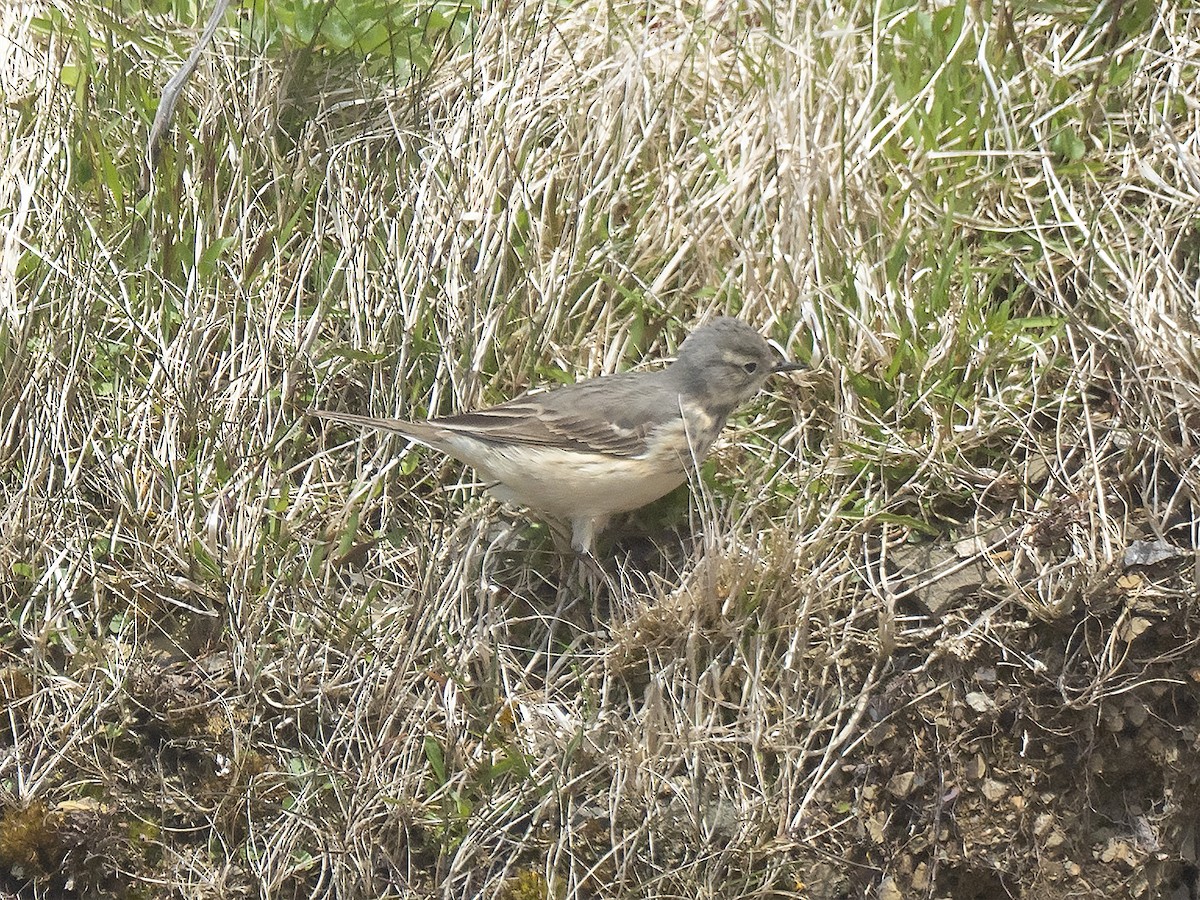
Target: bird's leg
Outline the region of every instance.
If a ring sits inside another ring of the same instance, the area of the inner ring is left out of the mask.
[[[570,520],[570,533],[563,527],[566,523],[561,520],[549,519],[548,523],[557,548],[562,554],[564,568],[560,570],[563,577],[559,589],[559,599],[555,615],[560,615],[570,610],[581,597],[580,588],[584,589],[589,597],[596,598],[601,581],[615,597],[617,590],[617,585],[593,550],[594,540],[598,523],[602,524],[606,518],[584,516]],[[569,551],[567,545],[568,535],[570,543]],[[568,557],[571,563],[565,564]]]
[[[571,541],[572,548],[577,554],[591,556],[599,519],[588,514],[571,519],[572,532]]]
[[[606,587],[611,602],[619,596],[619,587],[617,582],[608,571],[601,560],[589,549],[576,552],[574,568],[577,581],[580,587],[585,588],[592,599],[594,608],[601,595],[599,588],[602,583]]]

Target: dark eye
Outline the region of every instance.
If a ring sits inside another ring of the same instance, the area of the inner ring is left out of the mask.
[[[758,362],[749,362],[744,364],[743,368],[746,373],[751,374],[755,373],[758,368]]]

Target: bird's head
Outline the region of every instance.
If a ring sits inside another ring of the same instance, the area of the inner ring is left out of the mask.
[[[744,322],[730,317],[720,317],[705,324],[691,333],[681,346],[674,367],[678,369],[685,389],[723,407],[726,414],[756,394],[771,375],[807,368],[803,364],[789,362],[756,331]]]

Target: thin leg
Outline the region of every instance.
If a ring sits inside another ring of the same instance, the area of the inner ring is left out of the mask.
[[[600,559],[590,549],[576,554],[574,569],[580,586],[586,588],[594,601],[597,597],[601,581],[607,589],[610,600],[614,600],[620,596],[620,589],[618,583],[607,570]]]
[[[590,516],[582,516],[571,520],[572,530],[571,546],[580,555],[591,555],[597,528],[597,518]]]

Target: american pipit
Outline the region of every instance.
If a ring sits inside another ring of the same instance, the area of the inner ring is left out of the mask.
[[[686,338],[675,361],[660,371],[612,375],[523,396],[490,408],[420,422],[311,410],[313,414],[341,422],[392,431],[467,463],[488,482],[490,491],[500,499],[523,505],[571,525],[573,549],[590,555],[595,537],[612,515],[633,510],[665,495],[686,480],[688,471],[702,461],[733,410],[758,392],[770,375],[806,368],[786,361],[760,334],[739,320],[722,316],[702,326]]]

